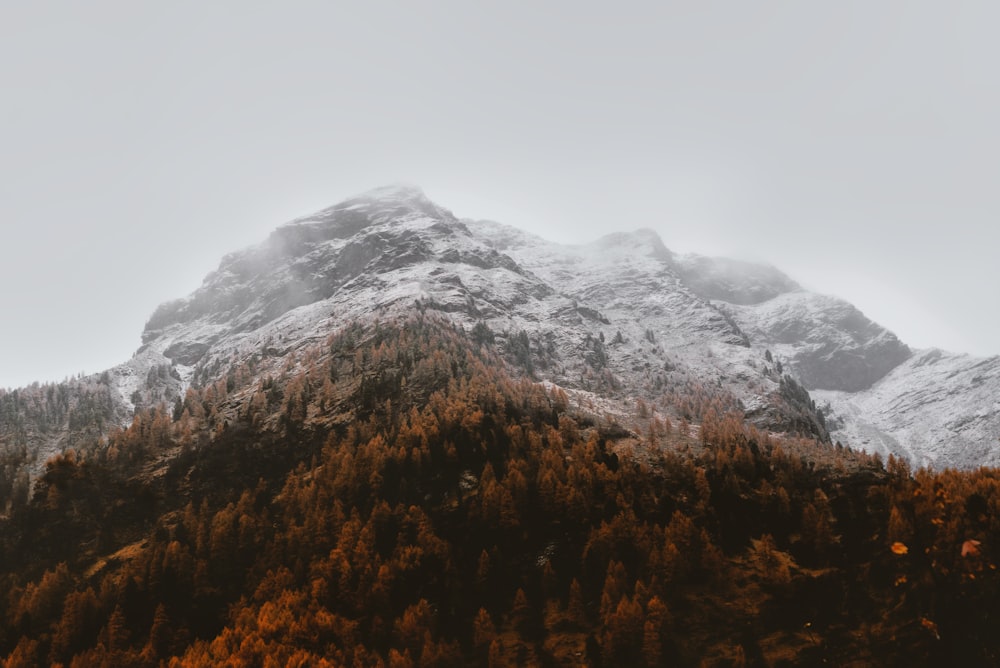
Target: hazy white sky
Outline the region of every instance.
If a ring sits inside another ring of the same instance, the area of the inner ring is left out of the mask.
[[[770,261],[810,288],[846,297],[912,345],[999,354],[1000,216],[1000,42],[994,38],[1000,15],[995,3],[934,2],[480,2],[93,2],[6,3],[0,14],[0,387],[105,369],[128,358],[138,346],[143,324],[159,302],[191,292],[225,253],[258,242],[276,225],[369,188],[397,181],[413,182],[457,215],[498,219],[560,241],[586,241],[617,229],[655,228],[671,248]]]

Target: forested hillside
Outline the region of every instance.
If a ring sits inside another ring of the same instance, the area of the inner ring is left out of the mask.
[[[0,651],[9,666],[206,666],[803,665],[995,665],[1000,659],[998,576],[1000,477],[994,470],[925,472],[825,443],[762,433],[728,409],[727,396],[699,386],[638,406],[630,420],[611,419],[573,400],[557,387],[533,381],[510,349],[497,349],[487,327],[471,332],[426,314],[403,321],[363,322],[343,327],[326,341],[287,358],[282,370],[262,372],[257,360],[241,361],[175,403],[139,410],[133,423],[49,461],[28,503],[16,506],[0,527]]]
[[[31,474],[41,471],[47,457],[67,449],[78,447],[101,436],[123,416],[108,374],[74,378],[60,383],[37,384],[14,390],[0,389],[0,515],[4,515],[27,502],[31,484]]]

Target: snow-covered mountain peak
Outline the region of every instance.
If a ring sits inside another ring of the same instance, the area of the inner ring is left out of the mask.
[[[500,350],[526,367],[532,377],[592,396],[625,415],[638,397],[653,401],[667,393],[712,390],[761,426],[826,437],[826,428],[803,387],[819,392],[836,417],[837,437],[849,443],[864,432],[868,447],[903,454],[915,461],[970,463],[969,456],[936,451],[932,458],[894,444],[893,415],[901,425],[923,424],[915,416],[927,397],[904,389],[910,380],[955,397],[968,396],[960,383],[975,383],[977,397],[1000,387],[1000,374],[976,361],[929,353],[916,356],[897,337],[842,300],[812,293],[772,266],[722,258],[674,254],[652,229],[618,232],[588,243],[558,244],[504,223],[458,218],[410,185],[375,189],[278,228],[259,246],[227,256],[193,295],[159,307],[147,326],[131,378],[146,378],[148,366],[173,365],[179,378],[205,378],[214,369],[267,351],[268,364],[278,365],[289,352],[315,341],[353,320],[382,319],[429,308],[468,330],[487,326]],[[938,443],[951,432],[960,448],[1000,429],[1000,405],[986,409],[945,402],[959,414],[935,434]]]

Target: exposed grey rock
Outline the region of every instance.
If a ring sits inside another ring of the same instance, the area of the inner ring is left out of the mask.
[[[167,348],[164,352],[164,356],[171,360],[172,363],[188,366],[192,366],[198,363],[210,349],[210,344],[203,342],[188,342],[180,341]]]
[[[744,306],[724,304],[723,308],[733,316],[755,344],[770,350],[791,369],[802,384],[809,389],[824,389],[854,392],[867,389],[911,355],[911,350],[892,333],[866,317],[857,308],[837,298],[796,290],[778,296],[759,304]]]

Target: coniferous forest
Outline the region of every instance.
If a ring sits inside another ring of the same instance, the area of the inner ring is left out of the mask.
[[[1000,475],[993,469],[968,472],[919,470],[816,440],[764,433],[747,424],[726,398],[701,387],[638,406],[628,422],[595,412],[555,387],[533,382],[529,368],[500,347],[484,325],[470,333],[429,315],[415,315],[406,322],[355,324],[273,366],[261,355],[206,375],[182,397],[138,410],[130,427],[81,440],[79,447],[50,459],[29,491],[23,478],[8,485],[18,497],[0,523],[0,650],[7,666],[591,666],[996,665],[1000,660]]]

